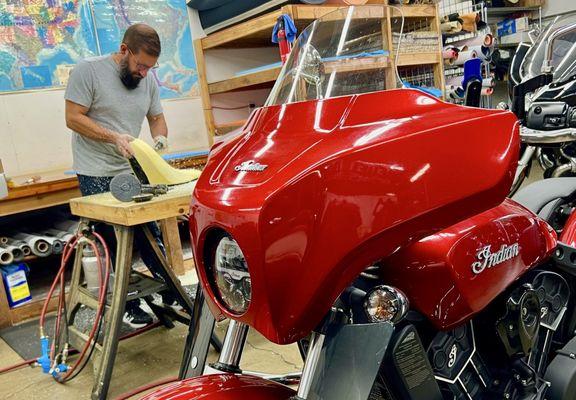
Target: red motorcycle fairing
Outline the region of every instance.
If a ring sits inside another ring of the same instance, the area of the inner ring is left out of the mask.
[[[517,162],[519,146],[518,121],[511,112],[463,107],[445,103],[419,91],[403,89],[266,107],[258,110],[245,129],[245,134],[221,146],[211,155],[194,191],[191,207],[190,226],[197,269],[212,310],[248,324],[275,343],[290,343],[308,334],[319,322],[345,287],[368,265],[419,239],[500,204],[509,192]],[[206,273],[205,250],[214,247],[210,240],[213,229],[223,229],[237,241],[246,259],[251,276],[252,294],[250,306],[244,315],[235,315],[220,304]],[[248,170],[240,166],[248,161],[260,164],[260,171]]]
[[[201,376],[177,382],[145,396],[140,400],[237,400],[241,399],[260,400],[288,400],[297,393],[293,390],[280,384],[254,376],[244,375],[222,374],[216,374]]]
[[[576,214],[574,211],[568,218],[561,233],[560,237],[560,241],[565,244],[572,247],[576,247]]]
[[[548,224],[514,201],[507,199],[500,205],[425,238],[399,251],[384,261],[381,270],[381,276],[384,281],[403,290],[410,300],[411,306],[425,315],[440,330],[452,329],[482,310],[517,279],[549,257],[556,247],[556,233]]]

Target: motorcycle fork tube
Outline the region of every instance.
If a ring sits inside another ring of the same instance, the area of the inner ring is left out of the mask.
[[[218,362],[211,366],[214,368],[223,372],[236,373],[240,373],[242,372],[239,366],[244,344],[245,344],[248,331],[248,325],[232,320],[231,320],[228,327]]]
[[[308,350],[297,394],[296,399],[307,399],[312,385],[313,378],[317,368],[325,338],[324,334],[313,332],[311,336]]]

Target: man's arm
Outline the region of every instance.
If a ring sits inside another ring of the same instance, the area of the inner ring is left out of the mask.
[[[66,124],[68,128],[82,135],[94,140],[115,144],[122,155],[127,158],[133,156],[133,152],[129,144],[134,138],[127,134],[121,134],[109,130],[100,126],[87,115],[89,108],[80,105],[66,99],[65,110],[65,114]]]
[[[168,130],[165,118],[163,113],[153,116],[147,115],[147,117],[150,129],[151,135],[154,140],[157,150],[165,150],[167,146],[167,140]]]

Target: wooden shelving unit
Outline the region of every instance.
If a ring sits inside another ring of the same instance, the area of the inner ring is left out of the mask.
[[[271,88],[280,72],[281,67],[277,65],[272,67],[208,83],[207,76],[206,53],[214,49],[238,49],[260,47],[271,47],[271,32],[279,16],[287,13],[294,21],[299,33],[315,20],[331,12],[344,7],[338,6],[287,5],[279,9],[215,33],[195,41],[194,45],[206,126],[212,141],[215,134],[222,134],[241,126],[241,120],[233,123],[217,124],[214,117],[211,96],[224,93],[250,89]],[[435,81],[438,88],[444,88],[443,60],[441,56],[440,27],[437,4],[425,4],[421,5],[402,6],[402,13],[406,19],[427,20],[432,31],[439,34],[438,52],[412,53],[403,53],[399,55],[398,66],[403,67],[429,65],[433,67]],[[394,53],[389,56],[370,57],[334,62],[325,62],[325,72],[337,71],[342,72],[366,70],[377,68],[394,67]],[[400,11],[393,10],[389,13],[382,12],[382,18],[400,17]],[[386,0],[371,0],[368,4],[386,4]],[[393,46],[389,38],[389,49]]]

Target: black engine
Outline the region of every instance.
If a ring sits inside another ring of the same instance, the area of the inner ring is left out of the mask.
[[[576,400],[576,340],[569,348],[570,343],[563,349],[554,348],[554,339],[566,312],[570,294],[568,283],[560,274],[547,271],[533,273],[498,302],[466,325],[449,332],[438,332],[427,347],[430,362],[445,399],[477,400],[481,399]],[[550,364],[549,355],[563,351],[569,355],[562,358],[557,357]],[[549,391],[549,381],[554,381],[554,391]]]

